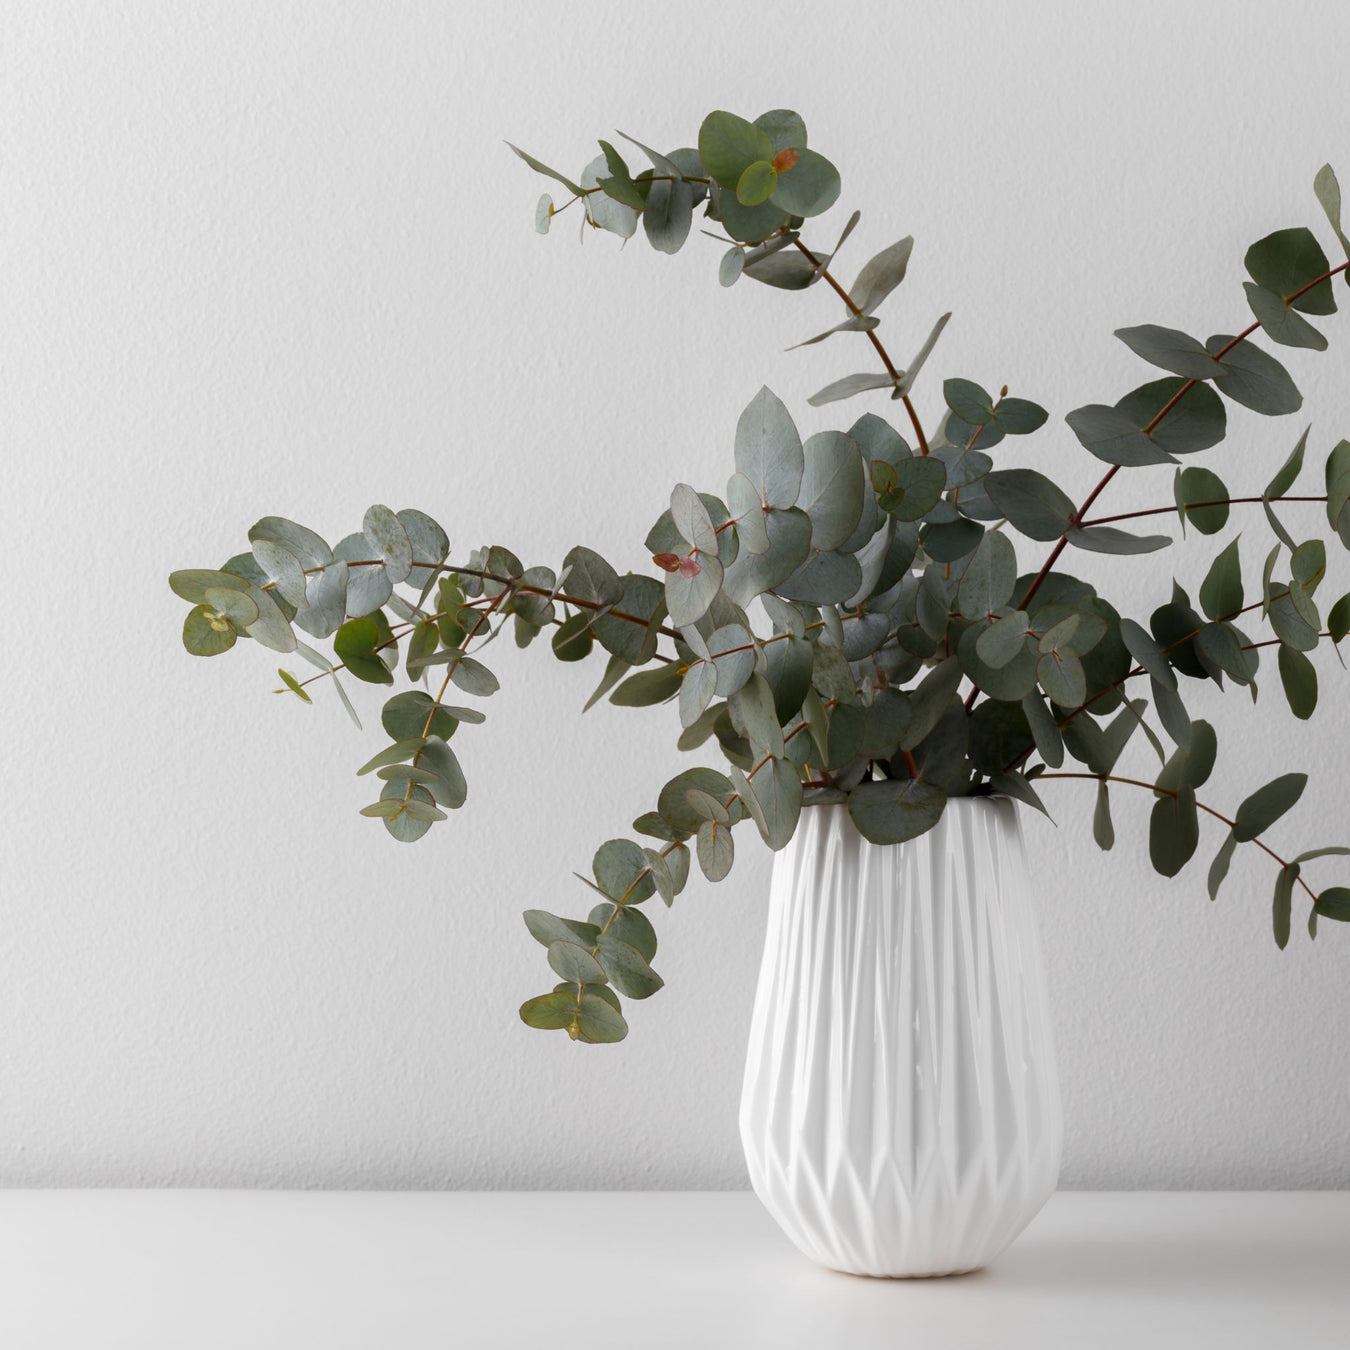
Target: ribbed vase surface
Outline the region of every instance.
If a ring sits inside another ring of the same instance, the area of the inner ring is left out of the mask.
[[[879,846],[862,839],[842,805],[807,809],[792,841],[775,858],[766,941],[754,1009],[740,1111],[741,1134],[753,1189],[794,1243],[817,1262],[842,1271],[877,1276],[929,1276],[973,1270],[995,1258],[1032,1219],[1055,1188],[1061,1155],[1062,1117],[1032,893],[1015,804],[1004,797],[952,799],[935,829],[902,845]]]

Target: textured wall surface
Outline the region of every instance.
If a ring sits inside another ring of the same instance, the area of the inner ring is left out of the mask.
[[[489,726],[462,734],[470,807],[414,849],[355,816],[368,791],[352,777],[379,735],[358,736],[329,697],[310,710],[272,695],[275,662],[254,647],[210,664],[184,654],[168,571],[225,559],[260,515],[280,512],[340,538],[375,500],[430,509],[462,550],[491,539],[552,565],[579,541],[630,567],[674,480],[721,490],[738,410],[767,382],[811,431],[849,423],[864,407],[812,411],[804,398],[832,377],[871,365],[861,338],[784,352],[837,317],[830,295],[716,284],[717,245],[698,237],[675,259],[575,233],[573,212],[544,240],[531,229],[537,183],[502,138],[577,170],[616,125],[657,146],[690,142],[705,111],[796,106],[844,174],[844,197],[816,234],[863,210],[842,275],[903,233],[918,236],[911,276],[886,311],[896,348],[907,355],[942,309],[955,311],[917,403],[934,420],[944,373],[1010,386],[1053,410],[1042,434],[1001,451],[1004,463],[1047,468],[1078,496],[1100,476],[1060,419],[1079,403],[1115,399],[1147,376],[1111,329],[1151,321],[1209,334],[1245,323],[1241,254],[1269,229],[1319,220],[1310,180],[1328,158],[1350,179],[1344,72],[1350,9],[1324,4],[513,4],[7,3],[0,14],[0,521],[9,552],[0,919],[0,1183],[495,1187],[742,1187],[735,1107],[767,901],[769,859],[750,836],[728,882],[695,882],[660,924],[665,992],[633,1010],[627,1043],[592,1049],[523,1029],[515,1010],[547,973],[518,911],[583,903],[571,875],[680,768],[671,709],[578,711],[600,671],[503,648]],[[1350,1185],[1350,934],[1335,925],[1278,953],[1268,936],[1271,869],[1250,849],[1218,904],[1206,901],[1202,860],[1165,885],[1146,864],[1147,796],[1117,798],[1119,845],[1104,859],[1089,841],[1090,786],[1047,784],[1059,826],[1030,821],[1066,1105],[1066,1185],[1124,1187]],[[1347,676],[1327,651],[1316,656],[1328,709],[1312,727],[1291,721],[1272,677],[1255,712],[1244,695],[1202,702],[1225,738],[1208,797],[1229,807],[1278,770],[1311,769],[1306,811],[1271,834],[1291,850],[1346,837]],[[1259,491],[1309,419],[1315,465],[1350,427],[1350,336],[1343,316],[1327,321],[1328,355],[1285,350],[1307,413],[1274,422],[1235,409],[1217,463],[1234,490]],[[1194,539],[1186,553],[1080,561],[1126,612],[1149,613],[1177,575],[1194,588],[1223,540]],[[1112,488],[1118,511],[1168,501],[1166,469]],[[1244,515],[1249,565],[1264,552],[1264,525]]]

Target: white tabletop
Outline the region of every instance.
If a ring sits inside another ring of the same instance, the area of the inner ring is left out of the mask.
[[[818,1269],[794,1249],[748,1193],[432,1193],[160,1191],[0,1191],[0,1346],[11,1349],[134,1347],[138,1350],[385,1350],[600,1347],[867,1350],[871,1347],[1038,1347],[1321,1348],[1350,1346],[1350,1193],[1062,1193],[1006,1254],[985,1272],[942,1280],[877,1282]]]

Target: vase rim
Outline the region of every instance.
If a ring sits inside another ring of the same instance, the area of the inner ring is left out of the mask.
[[[956,804],[973,803],[1011,802],[1015,806],[1022,804],[1008,793],[994,792],[948,797],[944,806],[944,812]],[[847,802],[832,802],[805,808],[815,810],[825,807],[836,808],[847,811]]]

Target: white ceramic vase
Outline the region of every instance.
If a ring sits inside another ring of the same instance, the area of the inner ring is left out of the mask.
[[[741,1135],[754,1191],[795,1244],[812,1259],[833,1269],[872,1276],[928,1276],[970,1271],[994,1259],[1034,1217],[1056,1186],[1061,1155],[1062,1117],[1032,892],[1016,808],[1008,798],[952,799],[935,829],[903,845],[879,846],[862,839],[842,805],[805,810],[793,841],[775,858],[766,941],[753,1015],[740,1114]]]

